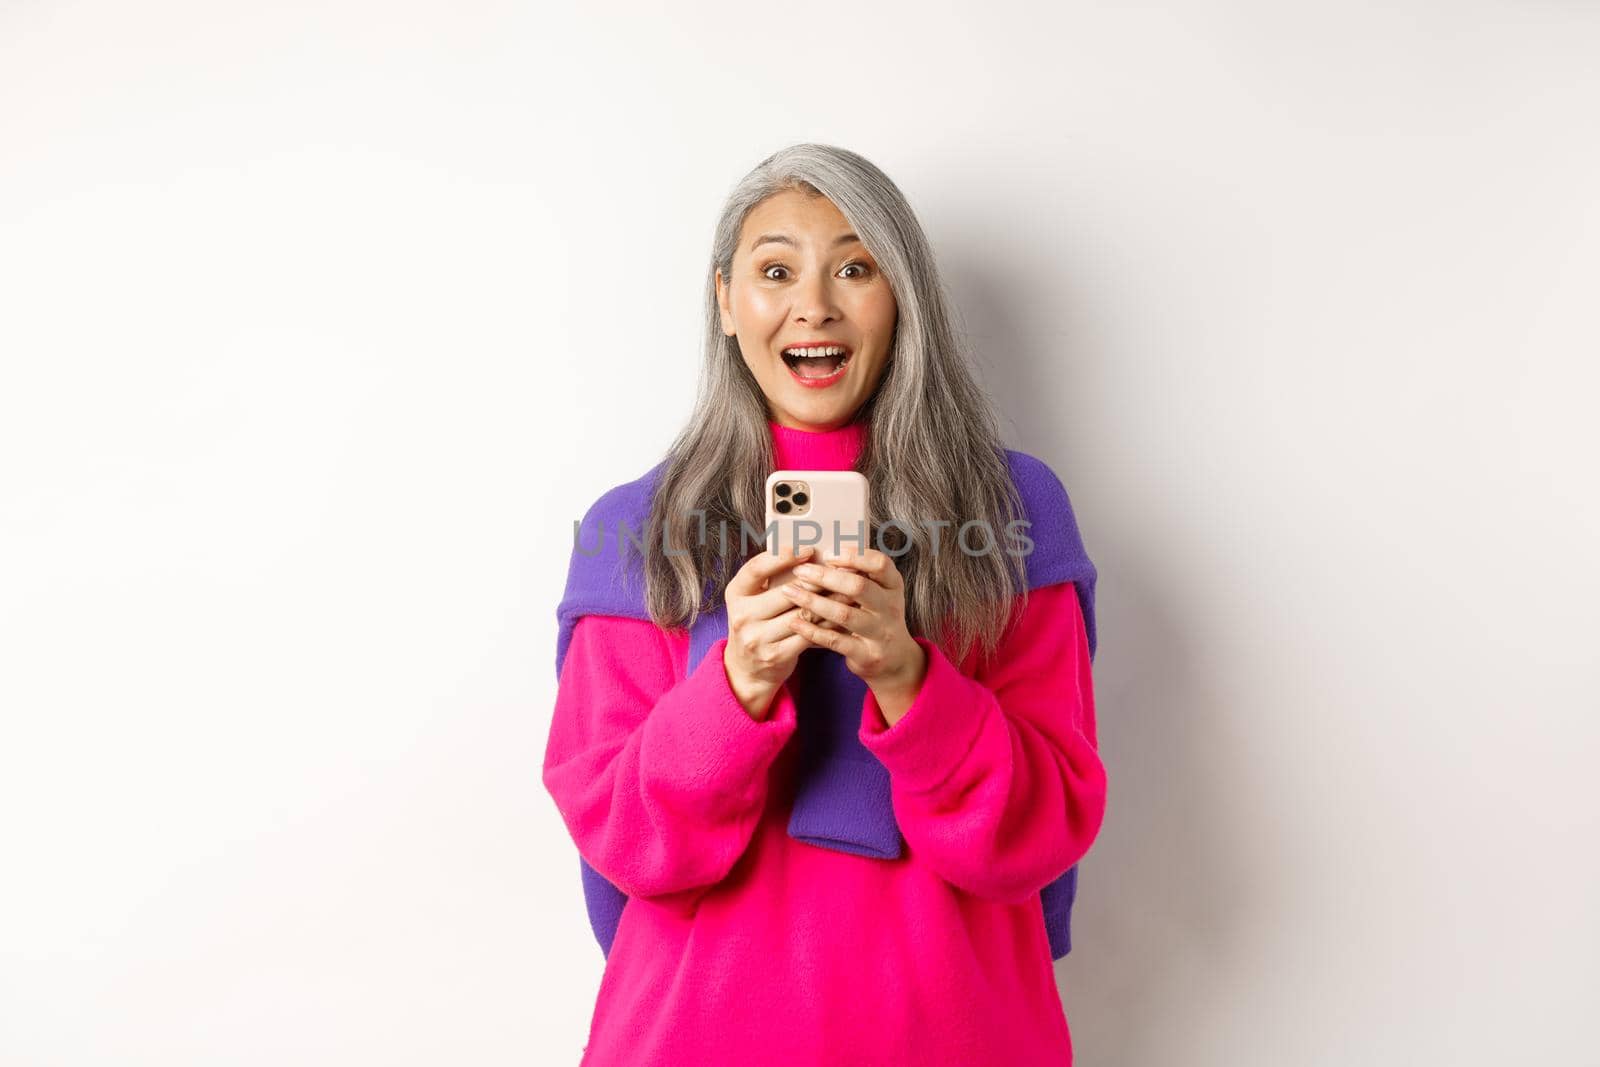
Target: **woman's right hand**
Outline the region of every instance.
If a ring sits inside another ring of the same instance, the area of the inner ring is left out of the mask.
[[[802,610],[782,592],[781,583],[771,581],[815,554],[812,546],[801,547],[797,552],[786,545],[778,555],[763,550],[744,563],[729,582],[725,594],[728,623],[728,637],[724,653],[724,665],[731,687],[748,714],[759,721],[767,716],[773,697],[795,669],[800,652],[815,646],[808,638],[790,628],[789,620]]]

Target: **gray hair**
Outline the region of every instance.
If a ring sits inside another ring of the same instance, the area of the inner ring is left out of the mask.
[[[1000,548],[975,555],[961,550],[953,533],[967,520],[986,520],[997,541],[1008,524],[1025,516],[998,434],[992,402],[972,377],[967,350],[953,323],[928,239],[901,191],[879,168],[859,154],[831,145],[808,143],[786,147],[761,162],[733,188],[718,219],[706,282],[704,360],[693,413],[670,447],[651,507],[648,543],[675,548],[645,553],[647,610],[662,628],[686,627],[722,603],[728,581],[745,560],[721,556],[715,537],[707,540],[697,510],[706,523],[731,531],[731,544],[744,544],[740,531],[764,529],[763,485],[775,464],[766,398],[742,357],[737,339],[722,332],[714,270],[731,280],[734,254],[747,214],[771,196],[794,189],[831,200],[875,258],[897,302],[897,322],[886,368],[876,390],[855,415],[868,429],[856,468],[869,479],[872,547],[895,546],[891,555],[906,584],[906,624],[911,633],[937,643],[958,664],[976,640],[992,656],[1018,597],[1028,593],[1019,562]],[[949,522],[935,547],[929,520]]]

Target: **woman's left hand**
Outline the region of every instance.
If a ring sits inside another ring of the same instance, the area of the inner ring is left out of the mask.
[[[907,709],[919,690],[927,670],[927,654],[910,634],[905,623],[904,582],[891,557],[875,548],[860,552],[848,545],[845,554],[824,564],[808,563],[795,567],[792,574],[843,596],[854,604],[787,585],[785,591],[792,601],[842,628],[836,631],[793,617],[789,625],[815,644],[840,653],[851,671],[868,683],[891,725]]]

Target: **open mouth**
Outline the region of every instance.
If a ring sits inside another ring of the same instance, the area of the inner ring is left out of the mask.
[[[848,346],[831,344],[792,346],[782,350],[781,356],[795,378],[805,385],[827,385],[839,379],[853,356],[853,352]]]

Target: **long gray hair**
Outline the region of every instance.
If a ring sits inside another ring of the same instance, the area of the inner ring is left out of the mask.
[[[868,426],[857,468],[870,482],[871,545],[889,551],[906,584],[906,625],[913,635],[928,638],[959,663],[976,640],[992,656],[1018,596],[1027,597],[1019,559],[1006,553],[1004,530],[1024,514],[997,432],[993,405],[972,377],[964,344],[953,328],[931,246],[903,194],[879,168],[859,154],[834,146],[808,143],[783,148],[760,163],[731,191],[718,221],[706,283],[704,362],[693,413],[670,447],[650,511],[648,545],[670,544],[674,552],[646,551],[646,603],[652,619],[663,628],[687,627],[723,602],[728,581],[745,560],[743,531],[764,529],[763,485],[775,464],[766,398],[742,357],[737,339],[722,332],[714,270],[731,280],[735,250],[748,212],[773,195],[796,188],[832,201],[879,264],[897,303],[898,315],[887,366],[878,387],[854,417]],[[963,522],[986,520],[993,547],[974,537],[963,552],[956,535]],[[726,529],[729,556],[708,529]]]

